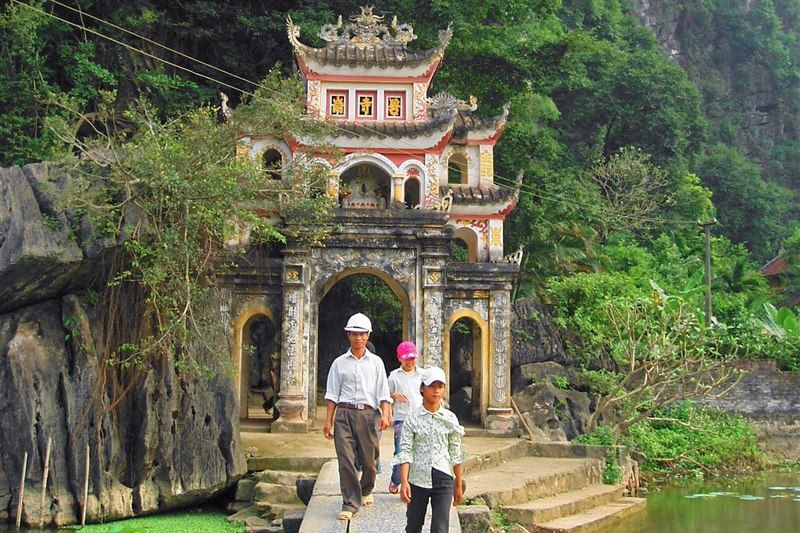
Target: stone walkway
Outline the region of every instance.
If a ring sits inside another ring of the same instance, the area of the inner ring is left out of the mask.
[[[342,503],[339,487],[338,465],[333,459],[324,465],[315,484],[313,496],[306,510],[299,533],[351,533],[402,532],[405,527],[406,506],[398,496],[388,493],[388,484],[391,472],[391,461],[382,461],[382,473],[377,476],[376,487],[374,491],[375,505],[370,508],[362,508],[349,523],[337,519]],[[449,532],[457,533],[461,531],[455,508],[451,508]],[[430,519],[430,506],[423,531],[429,533]]]

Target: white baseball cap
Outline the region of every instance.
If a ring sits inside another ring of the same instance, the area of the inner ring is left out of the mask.
[[[345,331],[358,332],[372,332],[372,327],[370,319],[362,313],[356,313],[350,317],[344,329]]]
[[[427,369],[423,372],[422,383],[425,386],[429,386],[437,381],[441,382],[446,385],[447,381],[446,376],[443,369],[434,366]]]

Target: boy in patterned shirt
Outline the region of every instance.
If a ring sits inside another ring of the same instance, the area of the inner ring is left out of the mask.
[[[461,449],[461,442],[464,430],[453,413],[442,406],[442,399],[445,391],[446,377],[442,368],[432,367],[424,371],[420,389],[423,404],[406,418],[403,426],[399,451],[394,461],[400,465],[400,494],[403,501],[408,504],[406,533],[419,533],[423,527],[429,499],[432,511],[431,533],[446,533],[449,529],[449,519],[451,504],[459,505],[463,496],[462,480],[463,468],[463,455]]]

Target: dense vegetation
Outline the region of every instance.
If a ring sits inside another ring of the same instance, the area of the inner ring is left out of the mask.
[[[617,327],[621,318],[641,311],[648,343],[666,353],[676,329],[719,360],[734,357],[769,357],[794,370],[800,366],[796,312],[769,307],[780,304],[757,270],[784,246],[794,268],[785,282],[800,288],[800,267],[792,254],[800,252],[800,123],[800,50],[797,45],[800,5],[796,0],[681,0],[663,8],[673,14],[682,46],[680,56],[672,59],[651,31],[640,26],[626,2],[584,0],[438,0],[434,1],[388,0],[376,9],[413,24],[420,38],[411,45],[421,49],[435,42],[436,31],[451,23],[455,33],[431,92],[446,90],[459,97],[477,95],[482,113],[493,114],[510,101],[511,117],[496,153],[496,182],[509,186],[520,169],[526,171],[520,201],[507,227],[507,249],[522,243],[527,251],[517,296],[532,296],[552,305],[560,325],[578,332],[580,353],[599,393],[612,400],[624,385],[632,345]],[[0,165],[11,165],[59,157],[69,132],[50,126],[67,122],[79,138],[91,138],[96,124],[112,124],[121,137],[147,144],[141,123],[122,113],[144,97],[153,118],[207,121],[209,117],[188,112],[216,101],[218,91],[225,90],[235,105],[275,64],[287,75],[293,68],[283,22],[289,13],[310,40],[322,24],[358,10],[359,1],[253,1],[234,3],[212,0],[172,3],[81,0],[81,12],[68,8],[77,3],[31,0],[28,7],[13,0],[5,3],[0,21]],[[703,239],[697,222],[717,217],[712,243],[715,322],[706,325],[702,312]],[[153,44],[157,42],[206,62],[204,66]],[[91,14],[147,37],[143,39],[102,23]],[[638,369],[666,361],[641,360]],[[632,417],[630,431],[647,423]],[[113,37],[118,43],[99,38],[97,32]],[[76,121],[70,111],[79,110],[83,120]],[[641,414],[641,401],[628,405]]]

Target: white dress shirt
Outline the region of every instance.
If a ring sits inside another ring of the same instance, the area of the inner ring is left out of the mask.
[[[392,403],[383,361],[376,355],[367,350],[361,358],[356,358],[350,350],[335,359],[331,366],[328,374],[325,398],[337,404],[341,403],[366,404],[378,411],[381,402]]]
[[[400,392],[407,397],[407,403],[402,403],[396,400],[393,404],[393,419],[396,421],[402,421],[406,419],[410,413],[422,405],[422,397],[420,392],[420,388],[422,377],[422,369],[416,366],[413,372],[407,372],[401,367],[391,371],[388,378],[390,393]]]

